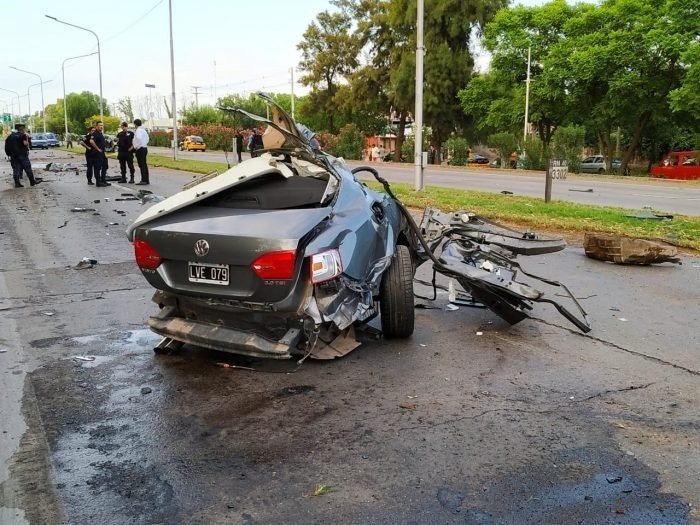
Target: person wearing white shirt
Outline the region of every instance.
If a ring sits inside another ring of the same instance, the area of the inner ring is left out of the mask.
[[[137,185],[149,185],[149,172],[147,162],[147,156],[148,152],[147,147],[149,140],[148,134],[142,126],[142,121],[139,119],[135,119],[134,124],[136,127],[133,140],[133,147],[139,168],[141,178]]]

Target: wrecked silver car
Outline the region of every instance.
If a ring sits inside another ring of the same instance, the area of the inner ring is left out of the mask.
[[[152,330],[176,341],[252,356],[284,358],[313,352],[315,357],[337,357],[357,346],[352,326],[381,315],[383,333],[389,337],[409,337],[414,329],[412,266],[406,221],[389,195],[371,190],[357,180],[341,160],[313,151],[310,144],[285,113],[270,100],[273,121],[255,117],[269,125],[263,137],[264,153],[152,206],[128,230],[137,262],[147,280],[158,290],[154,298],[162,310],[148,321]]]
[[[326,359],[341,356],[358,346],[353,330],[380,316],[383,335],[394,338],[408,338],[414,331],[413,276],[418,265],[431,260],[434,270],[457,280],[475,303],[486,305],[512,324],[525,318],[533,302],[550,302],[585,332],[588,325],[532,287],[514,280],[519,267],[511,258],[517,253],[543,253],[564,248],[563,240],[542,240],[533,235],[523,236],[467,215],[451,215],[428,209],[420,228],[373,167],[359,167],[351,171],[343,161],[319,151],[308,130],[298,126],[272,99],[260,93],[269,105],[271,120],[237,110],[267,125],[261,154],[218,175],[204,177],[177,194],[150,207],[126,231],[134,246],[136,261],[146,279],[158,290],[153,298],[161,311],[149,319],[151,329],[165,338],[157,350],[172,350],[185,343],[255,357],[287,358],[298,356]],[[370,171],[385,187],[385,193],[371,190],[354,176],[359,171]]]

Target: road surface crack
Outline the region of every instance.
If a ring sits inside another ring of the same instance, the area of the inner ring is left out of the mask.
[[[616,389],[612,389],[606,390],[579,400],[579,402],[583,401],[587,401],[604,396],[611,393],[617,393],[631,391],[636,390],[645,389],[655,384],[656,383],[653,382],[640,385],[633,385],[628,387]]]
[[[503,408],[486,410],[476,414],[463,416],[446,420],[436,423],[428,423],[407,427],[398,428],[398,432],[409,430],[423,429],[428,428],[434,428],[459,422],[461,421],[477,419],[491,413],[506,412],[512,412],[532,414],[550,414],[563,406],[557,405],[550,409],[538,410],[532,410],[517,408]]]
[[[694,370],[684,366],[641,352],[623,347],[615,343],[588,334],[584,334],[565,326],[550,322],[540,318],[531,317],[532,320],[567,331],[572,334],[593,340],[604,345],[653,362],[663,365],[672,367],[690,374],[694,376],[700,376],[700,371]]]

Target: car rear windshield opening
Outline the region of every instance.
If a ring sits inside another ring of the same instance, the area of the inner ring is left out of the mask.
[[[269,175],[251,180],[219,193],[200,202],[200,206],[240,209],[256,209],[267,210],[321,207],[326,188],[328,184],[328,178],[320,178],[295,176],[286,178],[278,174],[269,174]]]

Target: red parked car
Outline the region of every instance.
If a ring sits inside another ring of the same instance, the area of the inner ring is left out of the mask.
[[[672,179],[693,180],[700,179],[700,151],[678,151],[669,153],[659,164],[652,167],[652,176],[660,178]]]

